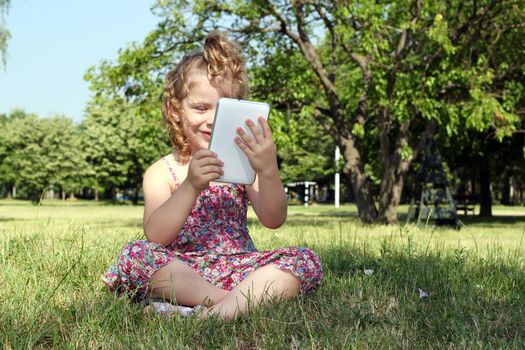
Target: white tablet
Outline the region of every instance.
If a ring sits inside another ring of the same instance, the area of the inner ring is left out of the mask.
[[[209,144],[209,149],[216,153],[224,163],[223,169],[225,173],[216,181],[221,182],[244,184],[252,184],[255,179],[255,172],[250,165],[247,157],[235,142],[235,137],[238,136],[236,129],[241,126],[249,136],[253,136],[246,124],[248,118],[252,120],[256,126],[261,127],[257,119],[260,115],[267,121],[270,107],[267,103],[225,98],[220,98],[217,104],[210,143]]]

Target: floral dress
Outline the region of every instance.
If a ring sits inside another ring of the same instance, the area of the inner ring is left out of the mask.
[[[115,291],[129,293],[140,300],[147,296],[151,277],[159,269],[177,259],[185,263],[206,280],[217,287],[227,290],[231,290],[257,268],[272,264],[283,270],[292,271],[301,281],[300,290],[302,294],[315,290],[320,284],[323,277],[322,267],[318,256],[310,249],[303,247],[290,247],[267,251],[257,251],[248,232],[247,219],[248,196],[244,186],[232,184],[211,185],[198,196],[190,214],[176,239],[165,247],[159,244],[142,240],[130,242],[123,248],[115,264],[103,274],[102,279],[111,291]],[[177,180],[172,168],[170,167],[176,184]]]

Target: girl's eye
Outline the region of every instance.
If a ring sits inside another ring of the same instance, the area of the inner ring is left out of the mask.
[[[195,109],[199,111],[205,111],[206,109],[206,107],[204,106],[196,106]]]

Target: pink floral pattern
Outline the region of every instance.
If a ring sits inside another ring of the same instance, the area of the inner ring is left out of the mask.
[[[122,250],[115,264],[106,271],[102,278],[111,291],[117,291],[123,293],[131,293],[135,298],[142,299],[147,296],[151,276],[160,268],[177,259],[183,261],[206,280],[223,289],[230,290],[258,268],[272,263],[281,269],[290,271],[300,278],[301,282],[300,290],[303,294],[315,290],[320,284],[323,277],[323,272],[319,258],[311,249],[303,247],[290,247],[267,251],[257,251],[247,229],[247,212],[248,200],[246,190],[242,185],[212,185],[204,190],[197,199],[180,233],[172,243],[165,247],[159,244],[141,240],[128,243]]]

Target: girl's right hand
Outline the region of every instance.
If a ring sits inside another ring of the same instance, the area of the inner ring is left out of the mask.
[[[224,163],[221,160],[217,159],[217,154],[207,149],[203,149],[196,152],[193,156],[189,164],[188,173],[186,180],[193,189],[197,195],[202,191],[209,186],[209,182],[219,179],[224,173],[223,168]]]

